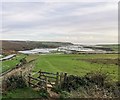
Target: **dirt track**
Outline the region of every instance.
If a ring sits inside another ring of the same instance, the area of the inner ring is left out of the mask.
[[[21,66],[20,67],[13,70],[9,72],[2,76],[0,76],[0,86],[1,88],[2,80],[13,75],[21,75],[21,74],[25,76],[27,76],[32,70],[32,69],[35,65],[35,61],[31,61],[33,62],[30,62]]]
[[[26,64],[25,64],[20,67],[16,69],[11,71],[11,72],[8,73],[1,77],[6,77],[9,76],[13,75],[17,74],[15,75],[20,74],[21,74],[21,70],[22,72],[22,74],[30,72],[34,66],[34,61],[31,62]]]

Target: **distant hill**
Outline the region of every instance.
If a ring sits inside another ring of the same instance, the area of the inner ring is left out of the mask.
[[[100,44],[102,45],[89,46],[85,46],[83,47],[94,49],[94,50],[97,49],[109,51],[113,51],[118,52],[119,47],[120,49],[120,44]]]
[[[36,41],[15,41],[5,40],[1,40],[0,42],[2,42],[2,48],[3,52],[6,51],[15,51],[24,50],[28,50],[36,48],[55,48],[61,46],[73,45],[71,44],[73,43],[65,42],[50,42]]]
[[[107,44],[103,45],[98,45],[106,48],[111,48],[112,51],[118,51],[119,48],[120,50],[120,44]]]

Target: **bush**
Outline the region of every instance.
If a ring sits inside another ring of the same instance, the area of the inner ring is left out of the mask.
[[[67,77],[66,81],[62,83],[61,87],[62,89],[70,92],[70,91],[75,90],[79,87],[82,86],[88,85],[87,81],[85,81],[87,80],[81,77],[71,75]]]
[[[116,82],[113,82],[109,76],[110,76],[110,75],[106,73],[96,72],[91,72],[87,74],[84,77],[74,76],[73,75],[67,76],[67,78],[65,82],[63,82],[61,87],[63,91],[71,92],[76,91],[78,91],[80,88],[80,92],[84,94],[84,92],[87,97],[89,96],[92,97],[93,95],[93,98],[95,94],[96,97],[118,97],[120,94],[120,82],[114,83]]]
[[[48,90],[42,89],[38,92],[40,92],[40,97],[42,98],[46,98],[47,100],[50,96],[48,92],[46,91]]]
[[[60,87],[59,86],[51,88],[51,92],[52,91],[56,93],[61,93],[62,91]]]
[[[70,93],[66,92],[67,91],[62,91],[60,95],[60,100],[63,100],[67,98],[67,99],[70,98]]]
[[[3,83],[4,87],[3,85],[4,90],[10,90],[18,88],[23,88],[27,86],[25,81],[22,76],[14,76],[13,74],[13,76],[6,78],[8,79],[3,80]]]
[[[111,81],[109,75],[107,73],[103,73],[98,71],[95,72],[91,72],[86,75],[85,76],[85,80],[86,78],[89,83],[94,83],[96,85],[102,86],[103,87],[105,83]]]

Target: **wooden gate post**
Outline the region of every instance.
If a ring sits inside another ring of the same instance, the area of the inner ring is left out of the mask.
[[[67,78],[67,73],[65,73],[64,76],[64,84],[66,82]]]
[[[62,81],[63,77],[63,73],[61,71],[60,76],[60,89],[61,87],[62,83],[63,79]]]
[[[47,77],[45,77],[45,88],[47,91],[47,87],[48,81]]]
[[[59,81],[59,73],[57,71],[56,76],[56,83],[55,84],[57,88]]]
[[[20,71],[20,75],[22,78],[22,71]]]
[[[29,74],[28,79],[28,84],[30,88],[31,78],[31,74]]]
[[[39,75],[40,80],[41,78],[41,72],[42,72],[40,68]]]

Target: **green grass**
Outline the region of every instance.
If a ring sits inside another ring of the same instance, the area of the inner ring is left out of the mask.
[[[6,93],[8,94],[4,95],[3,96],[2,98],[4,99],[5,98],[9,99],[7,98],[40,98],[40,93],[37,91],[35,91],[31,88],[29,88],[25,87],[27,88],[13,90]]]
[[[36,61],[36,65],[33,70],[36,71],[40,71],[38,70],[42,69],[42,71],[46,71],[55,73],[58,72],[67,72],[69,74],[83,76],[87,73],[92,71],[96,71],[101,70],[102,72],[106,72],[110,73],[111,76],[114,81],[118,80],[118,66],[114,64],[109,64],[97,63],[93,63],[86,61],[80,60],[81,59],[114,59],[118,58],[118,55],[116,54],[78,54],[72,54],[68,55],[63,54],[59,55],[55,54],[50,54],[48,55],[31,55],[26,57],[27,61],[29,61],[37,57],[38,59]],[[34,91],[33,89],[29,88],[24,88],[22,89],[18,89],[10,91],[5,95],[4,94],[3,98],[40,98],[41,96],[40,92]],[[5,63],[8,64],[10,63],[12,65],[11,63],[16,62],[16,58],[12,60],[11,59],[9,63]],[[18,58],[20,58],[24,57],[24,55],[17,55]],[[78,58],[79,60],[77,60]]]
[[[37,59],[38,55],[29,55],[27,56],[23,54],[16,54],[18,55],[10,60],[8,60],[2,61],[1,66],[2,66],[0,70],[1,70],[0,73],[4,72],[10,69],[15,67],[19,62],[20,64],[20,60],[25,57],[26,57],[26,61],[28,62],[32,60]]]
[[[67,72],[69,74],[77,75],[82,76],[89,72],[94,71],[102,70],[100,71],[105,72],[107,72],[111,75],[114,80],[118,80],[118,66],[114,64],[103,64],[91,63],[86,61],[80,60],[75,60],[78,59],[99,59],[97,58],[104,59],[108,59],[106,58],[113,59],[118,58],[118,55],[116,54],[87,54],[73,55],[75,54],[67,55],[58,55],[52,54],[54,55],[40,55],[36,62],[36,68],[35,66],[34,71],[39,71],[41,69],[44,71],[52,72],[56,73],[57,72]]]
[[[39,58],[37,57],[39,56],[35,54],[31,54],[31,55],[26,56],[26,61],[29,62],[32,60]]]
[[[12,58],[14,59],[2,61],[2,72],[4,72],[10,69],[15,67],[17,63],[18,64],[19,63],[21,59],[25,57],[25,55],[20,54],[16,55],[16,57]]]

